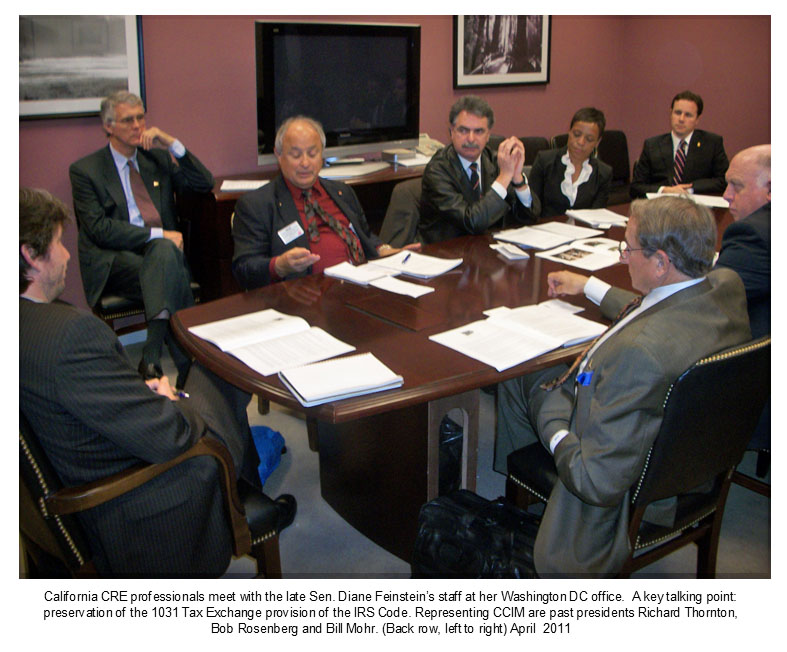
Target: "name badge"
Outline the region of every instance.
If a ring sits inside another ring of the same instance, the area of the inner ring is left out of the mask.
[[[278,234],[280,238],[285,245],[289,243],[304,233],[301,224],[297,221],[293,221],[288,225],[279,230]]]

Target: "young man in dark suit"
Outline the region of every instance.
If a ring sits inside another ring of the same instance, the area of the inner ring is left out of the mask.
[[[647,139],[644,144],[642,153],[635,164],[630,192],[632,198],[643,198],[648,193],[689,193],[706,194],[721,193],[725,186],[724,176],[728,167],[728,159],[724,149],[722,136],[696,128],[703,110],[703,102],[700,96],[690,91],[683,91],[673,98],[670,111],[671,132]]]
[[[90,483],[144,462],[157,463],[177,457],[205,435],[223,440],[232,455],[238,475],[259,489],[258,458],[252,442],[245,410],[251,397],[195,363],[187,384],[188,397],[175,394],[166,376],[142,381],[112,330],[98,318],[57,300],[64,288],[69,254],[61,240],[68,217],[66,206],[45,191],[20,189],[19,226],[20,257],[19,348],[20,409],[26,416],[59,477],[66,486]],[[89,539],[96,569],[104,576],[219,576],[230,562],[232,543],[216,462],[205,456],[192,458],[134,490],[78,515]],[[285,495],[270,503],[280,530],[293,521],[296,507],[294,497]]]
[[[71,165],[69,170],[75,211],[79,227],[79,260],[86,300],[93,307],[105,291],[143,302],[148,326],[147,339],[138,369],[145,379],[162,376],[160,360],[162,345],[166,338],[179,371],[178,385],[183,386],[188,370],[188,358],[181,352],[168,329],[170,314],[193,304],[189,272],[183,252],[183,237],[179,230],[174,195],[188,189],[199,192],[211,191],[214,181],[212,175],[177,139],[158,128],[146,126],[144,107],[140,98],[125,91],[118,91],[101,102],[102,125],[109,141],[107,146]]]

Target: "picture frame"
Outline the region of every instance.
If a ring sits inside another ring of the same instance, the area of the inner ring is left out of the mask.
[[[141,16],[20,16],[19,63],[19,119],[31,119],[71,117],[98,115],[101,99],[118,90],[129,90],[145,101],[143,48]]]
[[[460,15],[454,17],[454,88],[463,88],[536,84],[545,84],[549,82],[551,31],[551,17],[547,15],[517,16],[476,16]]]

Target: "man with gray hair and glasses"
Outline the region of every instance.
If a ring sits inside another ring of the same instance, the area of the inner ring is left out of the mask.
[[[743,285],[736,274],[727,269],[712,269],[717,227],[709,210],[687,198],[671,196],[633,202],[620,253],[638,295],[569,271],[559,271],[548,274],[549,296],[584,294],[601,307],[602,314],[613,320],[613,325],[592,343],[571,367],[561,365],[501,383],[498,392],[498,426],[494,469],[504,473],[508,454],[538,440],[554,457],[558,475],[540,524],[534,548],[535,569],[540,576],[614,576],[628,554],[626,507],[629,489],[640,474],[663,417],[663,400],[671,383],[699,358],[751,339]],[[670,498],[649,511],[645,520],[671,526],[676,503]]]
[[[126,91],[119,91],[102,100],[100,116],[109,144],[72,164],[69,170],[75,212],[79,227],[78,245],[81,272],[86,299],[90,306],[95,306],[104,292],[143,302],[147,321],[147,338],[138,370],[146,380],[163,376],[160,360],[163,342],[167,341],[178,371],[177,386],[183,388],[190,363],[189,358],[182,352],[169,329],[169,318],[174,312],[193,304],[189,272],[183,250],[183,236],[179,230],[174,195],[187,190],[207,193],[213,188],[214,177],[176,138],[154,126],[146,127],[145,109],[140,98]]]

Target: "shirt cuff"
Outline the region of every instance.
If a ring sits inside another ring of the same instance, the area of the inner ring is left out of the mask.
[[[492,189],[494,189],[497,194],[502,198],[500,199],[506,199],[507,194],[507,190],[498,181],[494,181],[492,185]]]
[[[515,189],[516,194],[520,202],[525,206],[529,208],[532,206],[532,194],[528,185],[521,189]]]
[[[158,239],[163,237],[163,227],[151,227],[150,232],[149,241],[154,239]]]
[[[168,148],[171,154],[176,158],[181,158],[185,155],[186,151],[185,147],[179,140],[175,139],[171,146]]]
[[[280,281],[281,279],[276,270],[275,265],[276,260],[277,256],[271,258],[269,264],[269,272],[271,281]]]
[[[554,457],[554,452],[557,446],[560,442],[565,437],[569,434],[569,430],[561,429],[551,437],[549,444],[550,451]]]
[[[605,295],[612,286],[609,284],[595,277],[591,276],[588,280],[585,286],[584,291],[585,296],[596,305],[600,305]]]

